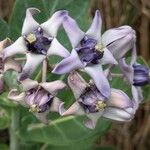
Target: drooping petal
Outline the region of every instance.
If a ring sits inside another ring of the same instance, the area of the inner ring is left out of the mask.
[[[126,108],[133,107],[132,101],[130,99],[127,94],[126,94],[122,91],[118,89],[111,89],[111,96],[109,100],[107,101],[106,101],[108,108],[109,106],[112,107],[116,107],[121,109],[122,107],[123,109]]]
[[[12,70],[14,70],[18,72],[21,72],[22,68],[20,64],[16,61],[13,59],[9,59],[9,58],[5,60],[4,65],[4,72],[11,69]]]
[[[68,16],[66,16],[64,17],[63,26],[66,32],[71,43],[73,48],[77,47],[81,40],[84,38],[85,34],[78,26],[75,20]]]
[[[19,77],[19,79],[20,81],[25,79],[29,77],[35,70],[38,66],[38,65],[42,63],[42,62],[45,58],[45,55],[42,55],[29,53],[27,55],[27,59],[26,63],[23,68],[22,72]]]
[[[140,104],[143,99],[143,97],[142,92],[140,87],[131,86],[133,87],[131,87],[133,99],[135,112],[138,108],[139,106],[139,102]]]
[[[60,108],[60,106],[62,103],[62,101],[61,101],[56,97],[55,96],[51,105],[50,110],[52,112],[59,112]]]
[[[57,33],[58,30],[62,23],[64,16],[65,16],[69,13],[65,10],[60,10],[62,11],[58,11],[53,14],[50,19],[45,22],[41,24],[41,26],[45,32],[51,36],[56,37]]]
[[[38,23],[34,20],[33,15],[35,15],[35,14],[40,12],[40,10],[36,8],[28,8],[26,11],[26,17],[25,17],[22,29],[22,35],[26,35],[27,34],[38,27],[39,25],[39,23]]]
[[[104,46],[107,46],[113,42],[122,38],[123,38],[129,34],[132,34],[132,31],[134,35],[135,33],[135,31],[129,26],[125,26],[127,25],[116,28],[113,28],[106,31],[104,33],[102,36],[102,44],[103,42]]]
[[[57,64],[52,72],[56,74],[61,74],[68,73],[74,70],[79,68],[83,68],[84,66],[80,60],[78,55],[76,51],[73,49],[69,57],[68,57],[64,59],[58,64]]]
[[[62,104],[59,106],[59,111],[60,115],[64,116],[71,115],[81,115],[85,114],[84,110],[83,109],[78,102],[73,103],[67,110],[64,108],[64,103],[60,103]]]
[[[17,102],[26,107],[27,107],[27,105],[24,100],[26,95],[25,96],[25,92],[19,93],[17,89],[13,89],[9,92],[8,97],[8,99],[13,100]]]
[[[119,60],[119,66],[121,70],[121,71],[126,78],[129,83],[132,84],[133,84],[133,76],[134,72],[133,67],[127,64],[126,65],[125,58],[123,58]]]
[[[34,80],[32,80],[28,78],[29,79],[26,79],[22,81],[21,82],[21,86],[22,84],[23,91],[27,91],[38,86],[38,82]]]
[[[59,89],[60,91],[62,89],[67,85],[65,83],[60,80],[56,80],[58,81],[48,82],[40,83],[39,85],[43,88],[50,93],[55,95]]]
[[[56,38],[54,38],[51,44],[49,50],[48,48],[47,54],[48,56],[53,55],[57,55],[63,57],[68,57],[70,54],[68,50],[66,48],[60,44]]]
[[[132,119],[133,117],[134,116],[122,109],[115,108],[111,107],[108,107],[106,108],[105,109],[102,116],[106,118],[118,121],[128,121]]]
[[[101,60],[100,61],[101,64],[119,64],[117,62],[110,51],[106,48],[104,48],[104,54]]]
[[[50,111],[51,110],[48,110],[42,113],[33,113],[36,117],[36,118],[42,122],[42,123],[47,124],[48,124],[49,121],[47,116]]]
[[[89,119],[85,121],[85,125],[87,128],[94,129],[98,120],[102,115],[103,111],[95,113],[93,113],[87,114],[87,115]]]
[[[93,21],[91,25],[86,33],[86,35],[87,35],[92,38],[98,41],[102,40],[101,39],[101,35],[102,21],[101,16],[99,10],[96,10],[95,15]]]
[[[5,59],[16,54],[25,54],[27,52],[27,48],[25,44],[25,42],[23,38],[24,37],[19,37],[15,42],[14,44],[13,42],[13,44],[9,46],[4,49],[4,59]]]
[[[109,83],[105,75],[104,74],[104,73],[102,69],[101,65],[97,64],[99,65],[96,65],[85,67],[85,71],[91,76],[94,81],[94,82],[98,89],[104,97],[109,98],[110,94],[110,88]]]
[[[73,73],[72,71],[68,77],[68,84],[71,89],[72,90],[74,95],[77,100],[88,85],[84,79],[82,78],[78,72],[74,71]]]

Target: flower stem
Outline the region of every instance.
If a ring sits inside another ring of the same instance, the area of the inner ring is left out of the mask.
[[[45,59],[43,62],[43,66],[42,70],[43,68],[42,73],[42,82],[46,82],[46,78],[47,70],[47,61]]]
[[[20,115],[19,108],[15,109],[17,108],[12,108],[11,117],[10,133],[10,150],[19,150],[20,149],[20,145],[18,137],[16,134],[16,132],[19,128],[20,122]]]

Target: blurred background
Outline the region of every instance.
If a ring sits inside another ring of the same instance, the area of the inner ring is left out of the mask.
[[[143,57],[150,64],[150,1],[148,0],[91,0],[88,5],[88,9],[86,10],[88,13],[88,17],[91,18],[93,17],[96,9],[100,9],[103,20],[103,28],[104,30],[108,29],[112,27],[117,27],[123,25],[129,25],[133,27],[136,31],[137,35],[137,45],[138,55]],[[107,134],[106,134],[100,138],[97,138],[94,143],[95,147],[99,147],[100,146],[105,148],[109,147],[113,150],[113,147],[119,150],[150,150],[150,102],[146,98],[147,103],[143,103],[138,110],[134,119],[130,123],[126,123],[122,124],[114,122],[111,127]],[[0,0],[0,16],[7,22],[9,21],[13,8],[15,0]],[[0,141],[5,143],[9,142],[7,129],[5,130],[0,130]],[[40,0],[37,0],[37,4],[38,2]],[[82,0],[85,1],[87,0]],[[148,92],[150,91],[145,91]]]

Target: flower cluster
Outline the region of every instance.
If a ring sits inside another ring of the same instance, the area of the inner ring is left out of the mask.
[[[35,20],[33,16],[40,11],[35,8],[28,8],[26,11],[26,16],[23,24],[21,36],[13,43],[11,45],[9,38],[0,43],[0,91],[2,91],[4,86],[3,77],[3,73],[8,70],[12,69],[18,72],[18,83],[21,87],[21,90],[13,89],[8,93],[8,98],[17,102],[26,107],[40,120],[45,123],[49,123],[47,116],[50,111],[59,112],[59,114],[63,116],[70,115],[87,115],[88,119],[85,122],[86,127],[91,128],[95,128],[98,118],[103,117],[118,121],[128,121],[132,119],[139,105],[143,98],[141,88],[140,86],[143,86],[150,83],[150,69],[146,66],[137,63],[136,48],[136,32],[128,25],[110,29],[101,34],[102,22],[101,16],[99,10],[96,11],[91,25],[87,31],[83,32],[79,27],[75,20],[69,16],[67,11],[61,10],[56,12],[44,23],[40,24]],[[51,67],[52,69],[51,73],[56,74],[68,74],[68,86],[72,91],[76,100],[68,109],[64,108],[64,103],[57,97],[57,91],[62,89],[67,86],[63,81],[59,80],[48,82],[46,77],[49,72],[47,65],[51,66],[47,60],[50,59],[51,55],[56,55],[62,58],[61,62]],[[131,86],[132,98],[122,91],[123,90],[111,88],[109,83],[109,79],[115,77],[115,74],[111,72],[114,67],[118,67],[121,71],[120,77],[129,85]],[[58,30],[62,25],[72,46],[71,54],[57,39],[57,34]],[[42,73],[42,78],[41,83],[30,78],[37,68],[43,62]],[[25,64],[17,62],[17,54],[25,55]],[[81,75],[80,72],[86,72],[91,78],[90,82],[86,82]],[[130,64],[125,62],[126,53],[131,51],[131,59]]]

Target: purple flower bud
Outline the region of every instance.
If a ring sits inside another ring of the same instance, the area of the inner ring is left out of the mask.
[[[133,81],[134,82],[133,85],[138,86],[143,86],[150,83],[150,70],[147,66],[143,65],[133,65],[134,70],[134,74]]]

